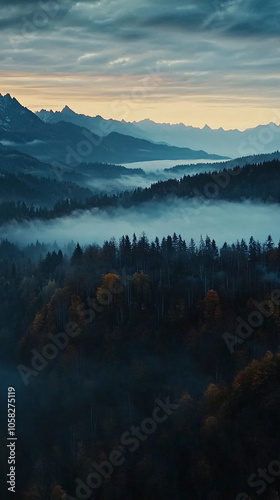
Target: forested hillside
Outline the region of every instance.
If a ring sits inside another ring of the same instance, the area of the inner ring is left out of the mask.
[[[156,182],[148,188],[139,188],[131,192],[122,192],[113,196],[103,195],[95,195],[83,201],[78,201],[74,199],[59,200],[52,209],[29,207],[26,203],[9,201],[0,204],[0,224],[14,219],[19,221],[39,219],[46,220],[67,215],[76,210],[88,210],[94,208],[119,207],[130,208],[149,201],[157,202],[166,201],[171,197],[205,200],[209,203],[214,200],[226,200],[233,201],[256,200],[268,203],[280,203],[280,160],[275,160],[259,164],[254,164],[218,172],[206,173],[184,176],[180,180],[172,179]]]
[[[144,234],[140,238],[124,236],[119,242],[106,241],[102,247],[92,245],[83,249],[78,243],[72,256],[67,257],[59,249],[39,258],[34,258],[34,248],[19,249],[5,240],[0,244],[1,350],[2,363],[8,362],[17,369],[18,418],[18,460],[19,494],[23,500],[77,498],[77,485],[95,484],[88,492],[88,498],[126,500],[148,498],[164,500],[189,498],[214,500],[235,499],[241,491],[249,492],[251,498],[259,498],[260,484],[252,480],[249,488],[247,481],[260,467],[265,467],[279,456],[279,387],[280,363],[279,353],[280,317],[280,246],[269,237],[263,244],[253,239],[225,243],[220,250],[211,238],[186,242],[177,234],[149,242]],[[158,405],[169,403],[173,406],[155,427],[150,418]],[[273,499],[273,488],[279,487],[279,478],[273,477],[262,498]],[[102,463],[107,475],[97,475],[100,484],[90,483],[89,476]],[[104,467],[114,450],[122,459],[117,467]],[[142,431],[136,439],[134,431],[140,424]]]
[[[13,202],[11,201],[17,202],[19,199],[22,203],[35,204],[38,206],[44,206],[50,208],[60,200],[69,199],[75,199],[81,201],[86,199],[92,196],[92,191],[89,189],[81,187],[71,182],[57,181],[53,179],[45,178],[40,178],[30,175],[21,173],[16,175],[0,171],[0,201]]]

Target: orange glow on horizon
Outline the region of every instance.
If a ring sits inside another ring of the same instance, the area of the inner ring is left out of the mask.
[[[167,93],[164,80],[158,82],[154,85],[141,86],[135,77],[128,80],[124,74],[118,79],[110,77],[93,78],[84,74],[81,78],[76,75],[13,74],[9,75],[2,74],[0,92],[4,94],[9,93],[23,105],[34,111],[42,109],[59,111],[67,104],[74,112],[93,116],[100,115],[104,118],[129,121],[138,121],[148,118],[159,123],[181,123],[201,128],[206,124],[212,128],[237,129],[242,130],[273,122],[280,125],[280,108],[273,107],[274,101],[268,98],[264,101],[256,96],[248,96],[224,94],[208,95],[195,89],[189,89],[189,95],[182,95],[182,89],[179,89],[178,97]]]

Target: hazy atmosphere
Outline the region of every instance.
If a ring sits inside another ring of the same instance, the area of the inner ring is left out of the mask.
[[[0,500],[265,500],[280,500],[280,104],[280,4],[275,0],[133,0],[0,0],[0,455]]]
[[[201,237],[209,236],[214,239],[218,245],[222,246],[224,242],[233,243],[243,238],[247,240],[251,236],[263,243],[269,234],[277,241],[279,230],[280,209],[278,205],[254,203],[250,202],[242,203],[215,202],[207,200],[203,202],[196,201],[168,200],[161,204],[155,203],[145,204],[139,208],[135,207],[129,210],[123,209],[103,211],[96,209],[90,212],[76,213],[69,217],[45,223],[39,222],[24,223],[20,224],[16,223],[2,228],[1,232],[3,237],[23,246],[38,241],[48,244],[56,243],[62,247],[70,241],[77,241],[82,245],[88,245],[94,242],[102,246],[104,241],[114,237],[118,241],[124,233],[132,237],[134,232],[139,237],[144,232],[151,241],[157,236],[161,238],[176,233],[188,241],[193,237],[198,244]]]

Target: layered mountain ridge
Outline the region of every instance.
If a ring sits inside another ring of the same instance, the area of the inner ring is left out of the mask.
[[[217,154],[233,158],[250,155],[271,153],[279,149],[280,141],[280,126],[275,123],[280,118],[276,113],[272,113],[271,122],[265,125],[260,125],[254,128],[250,128],[243,131],[236,129],[226,130],[221,127],[217,129],[213,129],[207,125],[202,128],[194,127],[181,123],[172,125],[168,123],[157,123],[149,119],[142,120],[138,122],[128,122],[109,119],[109,121],[99,116],[92,117],[76,113],[66,105],[62,110],[57,112],[42,110],[36,113],[38,117],[49,123],[56,123],[62,120],[68,121],[81,126],[85,126],[97,135],[102,136],[107,135],[113,131],[158,143],[162,143],[178,147],[188,147],[197,150],[202,150],[206,151],[210,154]]]
[[[126,163],[144,161],[171,159],[177,160],[182,159],[222,159],[219,155],[210,155],[203,150],[196,151],[190,148],[182,148],[154,143],[145,139],[136,138],[132,136],[118,133],[112,128],[108,135],[101,137],[87,128],[83,125],[78,125],[72,121],[60,120],[54,123],[42,120],[37,115],[20,104],[17,100],[8,94],[4,96],[0,95],[0,143],[15,148],[20,151],[31,155],[42,161],[50,163],[57,162],[67,167],[78,168],[81,163],[90,162],[113,163]],[[69,108],[64,108],[67,115],[71,114]]]

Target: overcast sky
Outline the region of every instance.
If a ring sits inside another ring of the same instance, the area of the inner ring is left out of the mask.
[[[38,1],[0,0],[0,50],[1,94],[8,92],[34,111],[43,108],[61,109],[66,103],[77,112],[132,121],[147,118],[157,121],[202,126],[206,123],[212,127],[237,128],[242,129],[262,123],[280,122],[279,86],[280,28],[280,3],[276,0],[105,0],[97,1],[47,0]]]

